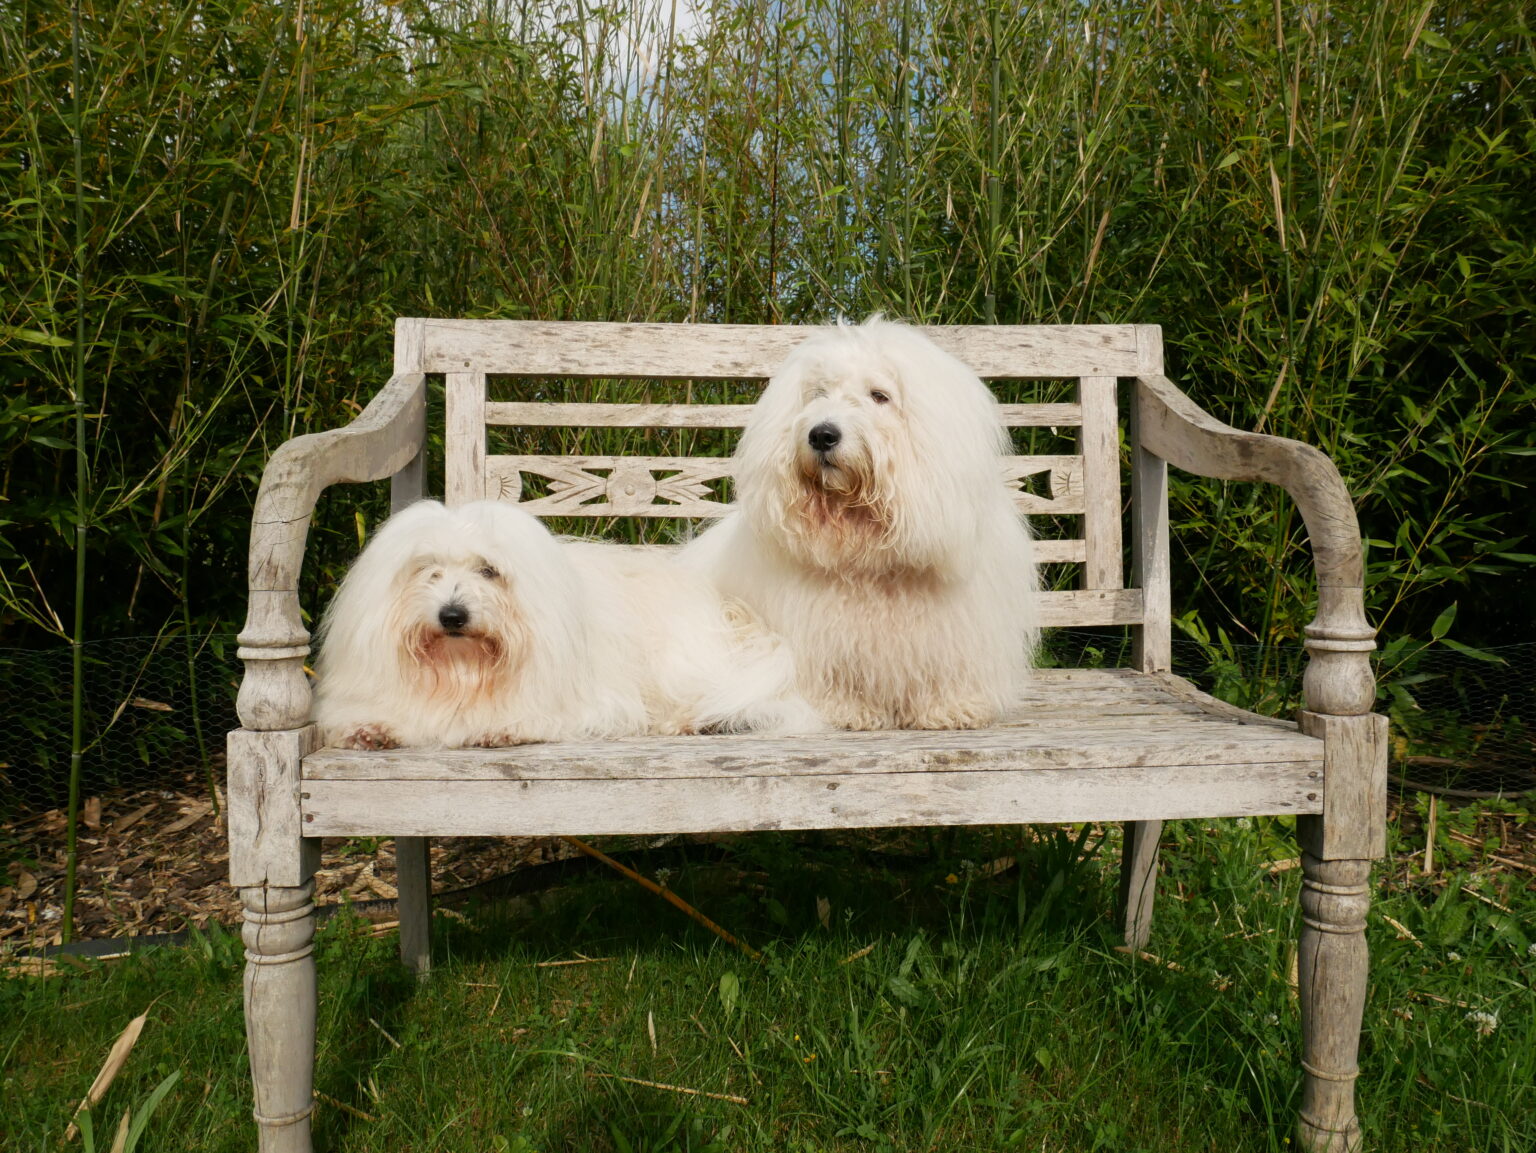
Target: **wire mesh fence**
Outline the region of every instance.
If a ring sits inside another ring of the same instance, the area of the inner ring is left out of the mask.
[[[194,779],[211,792],[215,766],[227,731],[237,725],[233,704],[240,673],[233,634],[195,636],[133,637],[93,641],[82,646],[83,670],[81,796],[162,786]],[[69,646],[44,650],[0,649],[0,694],[8,704],[0,715],[0,815],[61,806],[67,799],[72,739],[72,652]]]
[[[88,642],[84,647],[84,731],[81,796],[172,785],[211,789],[219,777],[224,734],[238,724],[233,707],[241,670],[232,633],[197,636],[135,637]],[[1468,652],[1438,647],[1381,658],[1382,707],[1394,721],[1394,762],[1403,777],[1427,788],[1478,793],[1517,792],[1536,787],[1536,643]],[[64,805],[67,796],[71,731],[71,651],[64,647],[45,650],[0,649],[0,691],[8,705],[0,714],[0,816]],[[1304,656],[1299,646],[1278,647],[1176,639],[1172,646],[1174,671],[1225,701],[1269,715],[1288,715],[1300,702]],[[1059,630],[1047,636],[1045,662],[1074,667],[1127,665],[1133,650],[1128,630]]]
[[[205,919],[223,878],[222,830],[208,817],[222,787],[224,734],[238,724],[233,706],[241,671],[232,634],[193,637],[144,637],[97,641],[84,646],[84,752],[81,767],[82,835],[81,892],[110,888],[104,900],[89,902],[83,933],[157,915]],[[1393,718],[1391,772],[1400,788],[1474,799],[1536,792],[1536,643],[1471,652],[1438,646],[1379,656],[1383,688],[1379,707]],[[37,883],[37,918],[56,916],[58,884],[65,858],[71,729],[72,652],[67,649],[0,651],[0,858],[0,904]],[[1304,654],[1298,649],[1179,639],[1172,646],[1173,670],[1223,700],[1265,714],[1287,716],[1300,702]],[[1055,631],[1047,639],[1041,663],[1069,667],[1124,667],[1133,657],[1128,629]],[[623,838],[603,841],[612,852],[635,847]],[[178,870],[176,875],[145,884],[144,874]],[[105,844],[133,840],[108,854]],[[177,855],[189,859],[183,868],[169,863]]]

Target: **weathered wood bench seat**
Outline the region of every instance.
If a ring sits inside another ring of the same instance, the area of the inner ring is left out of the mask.
[[[548,516],[707,518],[724,514],[729,457],[491,453],[487,427],[712,430],[741,427],[746,404],[572,402],[490,398],[494,377],[544,378],[761,381],[807,332],[791,327],[585,324],[407,319],[397,323],[395,376],[351,426],[288,441],[269,462],[254,511],[239,729],[229,736],[230,870],[246,910],[246,1015],[262,1153],[308,1153],[315,1036],[312,881],[321,836],[395,836],[398,850],[402,957],[423,972],[428,965],[428,837],[447,835],[624,834],[1055,822],[1125,821],[1120,907],[1128,943],[1147,942],[1163,820],[1268,814],[1297,815],[1304,870],[1299,958],[1303,1043],[1300,1145],[1310,1153],[1359,1147],[1352,1088],[1366,980],[1364,929],[1370,861],[1384,852],[1386,721],[1375,714],[1359,533],[1347,491],[1324,455],[1296,442],[1233,430],[1208,416],[1162,376],[1161,332],[1153,326],[931,328],[928,333],[986,378],[1074,379],[1075,401],[1005,405],[1011,427],[1076,431],[1069,451],[1010,457],[1001,479],[1039,524],[1081,526],[1039,541],[1040,562],[1076,573],[1041,596],[1047,626],[1130,625],[1137,643],[1132,669],[1039,671],[1015,714],[985,730],[671,737],[465,750],[364,752],[317,748],[304,665],[309,649],[296,592],[309,521],[321,490],[334,483],[391,478],[395,508],[422,496],[427,374],[445,376],[447,503],[498,496]],[[1318,577],[1318,615],[1307,631],[1306,702],[1297,722],[1261,717],[1214,700],[1171,672],[1166,471],[1169,464],[1209,476],[1283,484],[1305,517]],[[1129,387],[1129,574],[1124,559],[1119,380]]]
[[[1324,741],[1298,733],[1293,725],[1236,713],[1169,675],[1140,676],[1125,670],[1047,670],[1040,673],[1023,710],[1002,725],[980,731],[842,732],[792,737],[725,735],[596,741],[504,749],[464,749],[424,757],[409,750],[376,752],[324,749],[304,758],[301,806],[307,835],[360,837],[386,827],[403,836],[430,836],[450,825],[463,835],[557,835],[570,832],[575,819],[588,835],[1159,819],[1321,812]]]

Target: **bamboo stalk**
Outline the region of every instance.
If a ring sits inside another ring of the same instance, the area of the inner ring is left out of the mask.
[[[66,825],[66,883],[61,925],[61,940],[68,944],[73,938],[73,923],[77,881],[77,824],[84,741],[83,710],[86,556],[89,470],[86,452],[85,422],[86,246],[80,52],[80,3],[74,0],[71,5],[71,56],[72,142],[74,166],[74,233],[76,292],[74,359],[74,411],[76,466],[74,598],[74,614],[71,651],[71,738]]]

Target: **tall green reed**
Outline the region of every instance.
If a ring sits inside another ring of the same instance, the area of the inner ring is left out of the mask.
[[[244,515],[262,459],[287,435],[340,422],[364,403],[387,371],[390,318],[404,314],[722,321],[816,320],[880,309],[927,322],[1163,322],[1175,376],[1222,418],[1319,443],[1342,464],[1371,541],[1371,606],[1386,628],[1421,632],[1474,583],[1522,571],[1532,517],[1514,498],[1532,433],[1531,258],[1519,190],[1530,175],[1530,39],[1517,4],[1345,4],[1290,10],[1268,4],[1054,0],[1018,8],[953,1],[715,0],[701,8],[562,0],[414,0],[378,7],[348,1],[158,0],[126,7],[81,1],[88,99],[83,180],[72,181],[62,105],[63,4],[13,4],[0,19],[4,278],[6,540],[0,548],[8,636],[57,634],[78,517],[52,484],[68,450],[69,318],[83,314],[101,408],[85,422],[99,563],[87,586],[99,631],[193,628],[239,618]],[[1182,608],[1253,643],[1291,642],[1308,614],[1303,530],[1276,493],[1177,478]],[[350,516],[321,507],[310,579],[324,587],[357,540]],[[82,291],[69,277],[71,190],[81,184],[97,276]]]

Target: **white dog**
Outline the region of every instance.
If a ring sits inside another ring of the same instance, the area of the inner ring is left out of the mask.
[[[815,713],[792,693],[793,667],[786,650],[739,609],[733,609],[702,579],[663,554],[646,555],[607,545],[558,541],[532,516],[504,503],[474,502],[452,510],[425,500],[398,513],[379,529],[345,578],[322,623],[314,715],[326,743],[365,750],[400,746],[499,746],[538,741],[716,729],[803,729],[815,726]]]
[[[805,340],[774,374],[749,418],[734,457],[739,508],[688,546],[684,556],[790,642],[802,693],[829,723],[851,729],[976,727],[989,723],[1014,702],[1028,669],[1036,635],[1036,577],[1029,534],[1003,478],[1001,458],[1009,443],[994,396],[972,371],[912,328],[876,317],[862,325],[838,324]]]

